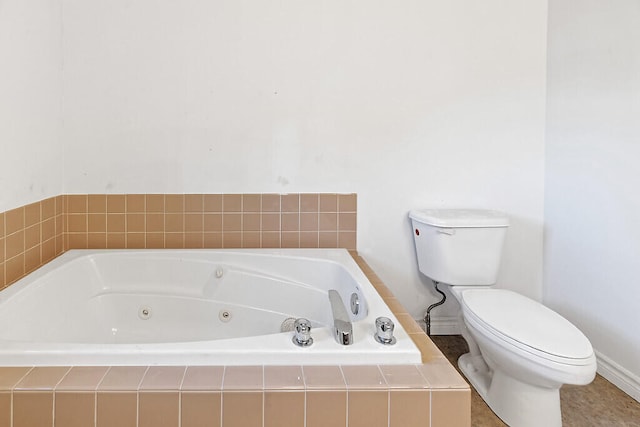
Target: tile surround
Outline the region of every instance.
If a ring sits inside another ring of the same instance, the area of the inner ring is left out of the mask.
[[[354,258],[422,352],[423,364],[386,366],[124,367],[72,367],[0,368],[0,415],[0,427],[35,425],[156,426],[169,425],[198,426],[205,417],[210,426],[300,426],[374,426],[431,426],[468,427],[470,423],[470,388],[366,263],[353,251]],[[255,194],[251,195],[83,195],[61,196],[0,214],[0,284],[6,286],[27,272],[73,247],[215,247],[245,245],[285,247],[336,245],[348,241],[347,249],[355,249],[356,195],[295,194],[291,195]],[[7,248],[7,237],[18,245]],[[42,239],[36,239],[33,226],[38,229]]]
[[[62,195],[0,213],[0,290],[70,249],[173,248],[322,248],[341,247],[355,251],[357,231],[357,194],[310,193],[306,194],[82,194]]]

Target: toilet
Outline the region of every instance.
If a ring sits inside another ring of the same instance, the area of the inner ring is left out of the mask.
[[[582,332],[567,320],[542,304],[509,290],[492,288],[497,278],[504,238],[510,221],[505,214],[497,211],[460,209],[432,209],[410,211],[419,270],[434,282],[449,285],[452,294],[460,304],[459,327],[470,351],[458,359],[459,368],[496,415],[511,427],[558,427],[562,426],[559,391],[563,384],[586,385],[594,379],[596,370],[596,359],[590,342]]]

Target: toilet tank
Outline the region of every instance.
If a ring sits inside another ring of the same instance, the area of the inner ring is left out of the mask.
[[[492,285],[496,282],[505,234],[509,224],[508,217],[502,212],[487,210],[455,209],[429,209],[427,210],[412,210],[409,215],[412,224],[419,269],[425,275],[435,281],[451,285],[480,286]]]

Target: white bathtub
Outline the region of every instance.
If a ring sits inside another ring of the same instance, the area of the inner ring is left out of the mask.
[[[258,365],[397,364],[420,363],[420,353],[406,333],[347,251],[339,249],[247,249],[243,250],[71,250],[0,292],[0,366],[113,365]],[[354,343],[348,346],[339,345],[332,335],[333,317],[327,292],[331,289],[338,290],[352,319]],[[314,343],[308,347],[298,347],[292,343],[293,332],[279,332],[285,318],[309,318],[313,327],[311,333]],[[375,319],[379,316],[389,317],[395,324],[396,345],[381,345],[374,339]],[[360,310],[356,316],[351,312],[349,302],[352,293],[358,293]]]

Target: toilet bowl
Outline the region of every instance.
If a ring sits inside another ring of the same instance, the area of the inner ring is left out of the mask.
[[[479,353],[470,352],[460,358],[458,362],[460,369],[489,406],[510,426],[561,426],[559,390],[563,384],[586,385],[595,377],[596,361],[590,342],[573,324],[543,305],[514,292],[500,289],[459,289],[453,286],[452,293],[461,305],[461,326],[468,341],[475,342]]]
[[[492,288],[496,280],[508,218],[500,212],[479,210],[427,210],[410,212],[420,271],[435,282],[447,284],[460,306],[459,327],[470,351],[459,358],[458,365],[471,384],[494,412],[511,427],[558,427],[562,426],[559,391],[563,384],[585,385],[595,378],[596,360],[591,344],[581,331],[563,317],[541,304],[512,291]]]

